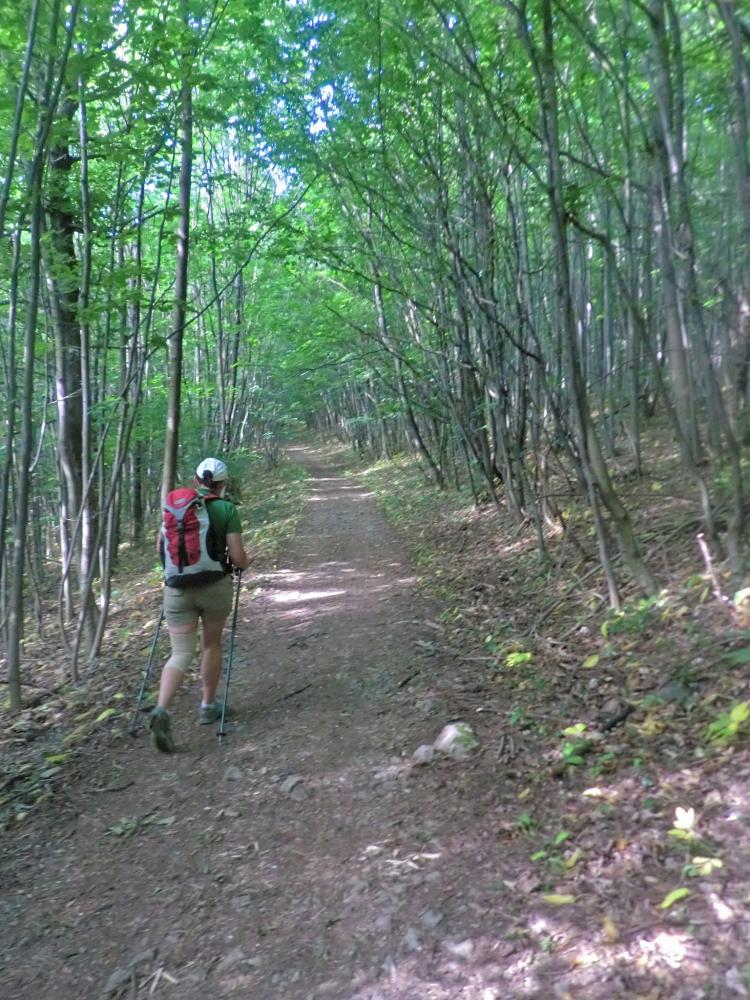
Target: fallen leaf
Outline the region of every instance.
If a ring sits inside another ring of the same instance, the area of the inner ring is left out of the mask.
[[[612,917],[608,914],[603,918],[603,930],[606,937],[611,943],[615,943],[619,937],[619,932]]]
[[[661,909],[668,909],[675,903],[691,894],[691,890],[685,887],[681,887],[667,894],[667,895],[661,903],[659,907]]]

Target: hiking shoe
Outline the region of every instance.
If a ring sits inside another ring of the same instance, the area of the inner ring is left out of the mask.
[[[213,702],[206,706],[201,705],[199,711],[199,724],[204,725],[211,724],[220,719],[223,711],[223,701],[216,699]]]
[[[164,753],[172,753],[176,750],[171,730],[171,724],[169,714],[164,708],[157,707],[152,711],[150,722],[150,732],[152,744],[160,751]]]

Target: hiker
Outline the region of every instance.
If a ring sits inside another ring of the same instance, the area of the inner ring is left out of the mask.
[[[175,750],[168,708],[196,652],[198,621],[202,623],[202,645],[201,662],[202,700],[199,710],[199,724],[210,724],[221,717],[223,705],[215,696],[222,669],[222,634],[232,607],[232,570],[245,570],[250,563],[242,541],[240,519],[234,503],[224,497],[229,473],[224,462],[215,458],[206,458],[196,469],[195,489],[179,489],[171,492],[165,499],[163,524],[157,539],[157,547],[165,567],[164,616],[169,632],[172,652],[162,671],[157,705],[151,714],[150,729],[152,742],[158,750],[169,754]]]

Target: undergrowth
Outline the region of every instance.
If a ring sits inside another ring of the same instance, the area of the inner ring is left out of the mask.
[[[555,768],[587,770],[589,779],[624,765],[600,737],[601,725],[623,726],[636,746],[656,752],[668,740],[674,740],[673,754],[682,761],[699,760],[746,742],[750,727],[741,671],[750,661],[750,632],[745,626],[743,600],[720,599],[688,531],[671,535],[670,546],[661,552],[663,590],[647,598],[633,592],[620,610],[609,609],[603,597],[603,578],[593,557],[582,565],[580,550],[565,551],[559,537],[548,540],[552,562],[543,566],[538,556],[531,528],[520,529],[489,506],[478,510],[468,492],[442,491],[428,483],[412,461],[402,458],[370,465],[359,473],[392,523],[400,531],[417,566],[421,585],[442,603],[446,645],[464,652],[458,669],[468,683],[488,684],[498,702],[512,700],[516,717],[559,711],[559,732],[580,724],[586,732],[584,756],[575,742],[550,740],[546,753]],[[661,509],[650,500],[653,523],[671,515],[670,484],[667,480],[660,489]],[[571,690],[570,706],[558,698],[561,688]],[[613,725],[618,712],[627,714]]]
[[[306,470],[285,458],[270,468],[260,456],[251,455],[244,459],[237,494],[237,503],[243,523],[245,541],[253,563],[251,569],[260,569],[274,561],[295,533],[303,509],[307,475]]]
[[[568,507],[580,544],[565,546],[560,535],[548,537],[550,563],[541,563],[531,527],[520,527],[491,507],[476,508],[470,496],[435,490],[408,460],[380,463],[358,471],[414,557],[423,589],[439,603],[425,696],[446,702],[452,718],[470,720],[481,740],[484,755],[476,761],[475,782],[483,790],[488,770],[496,791],[487,797],[497,810],[494,826],[499,849],[523,844],[528,862],[521,875],[525,909],[532,912],[542,905],[572,913],[558,922],[570,952],[595,953],[600,968],[639,970],[643,988],[628,995],[674,996],[689,963],[661,950],[672,939],[709,958],[692,972],[700,996],[718,996],[713,985],[725,978],[750,986],[750,966],[732,940],[750,899],[747,873],[750,718],[746,673],[750,660],[750,588],[732,592],[729,573],[721,566],[705,567],[694,538],[698,516],[679,473],[654,451],[649,457],[659,476],[621,488],[659,578],[660,592],[646,598],[626,581],[624,605],[611,610],[583,508]],[[646,953],[663,981],[657,991],[638,963]]]

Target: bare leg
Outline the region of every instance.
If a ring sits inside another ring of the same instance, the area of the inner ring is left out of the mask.
[[[203,697],[203,704],[210,704],[214,699],[221,675],[222,663],[222,637],[226,618],[204,620],[203,621],[202,639],[203,649],[201,661],[201,673]]]

